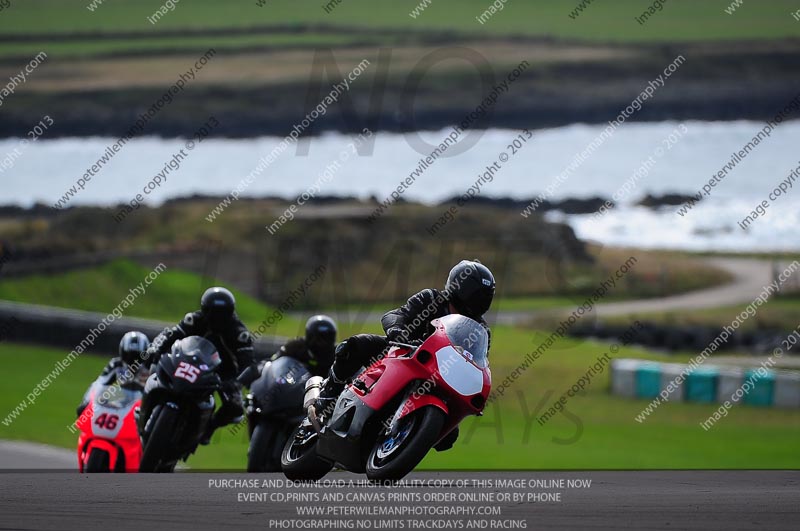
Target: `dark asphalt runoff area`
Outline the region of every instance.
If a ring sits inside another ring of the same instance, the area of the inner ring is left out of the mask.
[[[594,529],[727,529],[797,530],[800,519],[800,471],[687,471],[499,472],[420,472],[409,475],[400,486],[363,485],[364,476],[333,472],[315,486],[291,484],[280,474],[257,474],[193,472],[165,475],[86,475],[64,471],[7,471],[0,472],[0,529],[66,530],[94,528],[151,530],[248,529]],[[318,515],[298,515],[299,509],[317,507]]]

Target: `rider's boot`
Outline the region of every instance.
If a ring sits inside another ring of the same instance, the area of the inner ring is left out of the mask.
[[[333,367],[330,368],[327,379],[323,382],[321,391],[315,402],[314,407],[317,416],[328,416],[332,411],[339,396],[345,387],[347,380],[338,378],[334,371]]]

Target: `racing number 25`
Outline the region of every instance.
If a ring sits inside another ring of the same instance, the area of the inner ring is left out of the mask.
[[[200,369],[186,362],[180,362],[174,373],[175,377],[184,379],[191,383],[194,383],[200,373]]]

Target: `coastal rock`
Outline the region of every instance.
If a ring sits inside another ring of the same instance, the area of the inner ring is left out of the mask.
[[[642,206],[653,208],[657,208],[667,206],[678,206],[683,204],[690,200],[698,201],[697,197],[692,195],[676,193],[667,193],[669,194],[657,195],[648,194],[635,204]]]

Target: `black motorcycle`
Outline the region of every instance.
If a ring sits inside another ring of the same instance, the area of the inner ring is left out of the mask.
[[[305,364],[291,357],[282,357],[272,361],[267,361],[261,369],[259,377],[249,385],[250,391],[245,400],[245,407],[250,437],[247,468],[248,472],[273,472],[281,470],[281,452],[286,442],[294,429],[304,418],[303,400],[305,384],[311,375]]]
[[[221,359],[216,347],[209,341],[199,336],[191,336],[176,342],[170,353],[161,356],[156,369],[147,381],[138,418],[139,433],[142,439],[143,451],[139,472],[172,472],[180,459],[185,461],[196,449],[212,417],[215,407],[214,392],[220,388],[221,380],[217,372]]]

